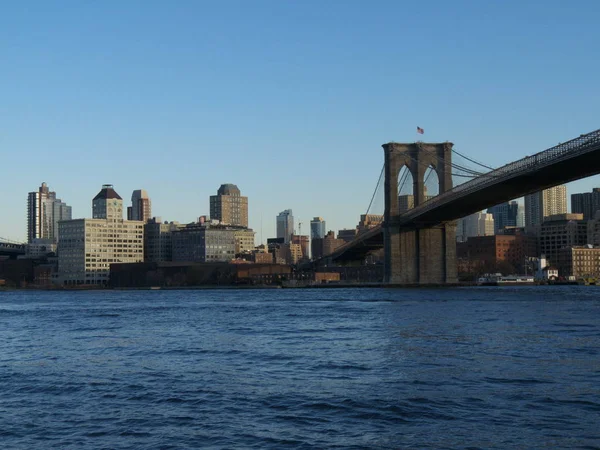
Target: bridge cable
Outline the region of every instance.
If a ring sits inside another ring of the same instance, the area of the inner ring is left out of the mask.
[[[476,161],[458,152],[457,150],[453,149],[451,151],[473,163],[490,170],[495,170],[494,168],[483,164]]]
[[[478,176],[483,175],[483,173],[466,167],[458,164],[454,162],[450,162],[451,167],[467,172],[472,173]],[[422,147],[420,147],[422,151],[426,152],[427,153],[435,158],[439,161],[445,163],[445,159],[442,157],[440,157],[432,151]],[[464,157],[461,153],[455,152],[458,154],[462,157]],[[470,159],[468,158],[465,157],[465,159]],[[474,162],[477,164],[479,163]],[[483,166],[486,167],[487,169],[487,166]],[[427,163],[422,163],[425,164]],[[495,169],[490,169],[493,170]]]
[[[367,210],[366,214],[370,213],[369,212],[375,197],[380,185],[381,180],[383,176],[385,167],[385,163],[382,167],[380,175],[375,189]]]
[[[398,183],[398,194],[400,194],[400,192],[404,186],[405,183],[408,177],[408,175],[410,172],[406,166],[402,166],[406,168],[406,169],[403,173]]]
[[[482,173],[462,166],[455,163],[451,163],[450,166],[455,169],[469,173],[475,176],[480,176],[484,174]],[[420,148],[425,152],[432,156],[439,161],[445,163],[445,159],[440,157],[431,151],[424,148]],[[429,168],[431,164],[424,163],[426,162],[419,161],[407,154],[410,159],[424,167]]]

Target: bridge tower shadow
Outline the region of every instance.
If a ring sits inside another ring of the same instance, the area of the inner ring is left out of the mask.
[[[433,167],[439,181],[439,195],[452,188],[452,143],[417,143],[388,143],[383,145],[384,153],[384,189],[385,203],[383,228],[384,246],[384,282],[390,284],[440,284],[457,282],[456,253],[456,221],[451,221],[429,227],[427,223],[413,224],[408,228],[403,228],[400,219],[398,199],[398,180],[400,169],[405,165],[410,172],[413,180],[414,207],[426,202],[425,173],[428,167]]]

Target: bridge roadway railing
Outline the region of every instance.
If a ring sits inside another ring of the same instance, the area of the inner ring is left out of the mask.
[[[480,176],[474,179],[459,185],[448,191],[432,198],[420,205],[401,215],[403,222],[408,221],[424,213],[464,195],[481,189],[487,186],[519,176],[540,168],[600,148],[600,129],[599,129],[538,153],[508,164]]]
[[[26,244],[19,242],[3,238],[0,237],[0,248],[9,249],[16,249],[21,250],[25,249]]]

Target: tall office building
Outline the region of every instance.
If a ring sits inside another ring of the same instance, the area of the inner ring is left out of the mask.
[[[276,220],[276,226],[277,238],[283,238],[286,244],[290,242],[290,238],[294,231],[294,221],[293,214],[291,209],[287,209],[279,213]]]
[[[127,219],[130,220],[143,221],[141,222],[147,223],[152,216],[151,211],[151,201],[146,191],[142,189],[133,191],[131,199],[133,205],[127,208]]]
[[[560,185],[531,194],[525,196],[525,226],[529,227],[543,224],[544,218],[552,215],[563,214],[567,214],[567,194],[565,185]]]
[[[321,217],[314,217],[310,223],[311,254],[314,259],[314,255],[319,253],[318,248],[322,247],[322,241],[326,234],[326,224],[325,220]]]
[[[216,195],[210,197],[210,218],[219,220],[223,224],[237,226],[248,227],[248,197],[241,196],[241,192],[237,186],[233,184],[222,184],[218,190]]]
[[[402,214],[406,212],[415,207],[415,199],[414,195],[410,194],[404,194],[398,196],[398,214]],[[424,197],[424,201],[427,201],[436,196],[427,195],[427,187],[425,187],[424,192],[425,196]]]
[[[558,257],[561,249],[567,247],[583,246],[587,243],[588,233],[588,226],[587,221],[583,220],[583,214],[560,214],[547,217],[545,221],[541,224],[539,234],[539,242],[540,254],[544,254],[551,265],[555,265],[559,264]]]
[[[155,217],[148,220],[144,226],[144,258],[145,262],[163,262],[172,260],[172,235],[173,231],[185,227],[177,222],[168,222],[162,223],[160,217]]]
[[[505,227],[515,227],[524,226],[523,219],[523,209],[521,205],[519,205],[517,201],[512,201],[510,202],[506,202],[487,209],[487,213],[492,214],[494,221],[494,233],[496,234]]]
[[[107,285],[109,278],[111,263],[123,263],[144,262],[144,223],[140,221],[133,221],[123,220],[123,200],[111,185],[103,185],[101,190],[94,198],[92,202],[92,219],[80,219],[61,221],[59,225],[60,240],[58,246],[58,278],[61,283],[69,285]]]
[[[113,189],[113,185],[109,184],[103,185],[101,190],[94,198],[92,202],[92,218],[94,219],[123,220],[123,201],[117,192]]]
[[[321,217],[314,217],[310,223],[310,235],[311,239],[324,238],[326,233],[326,224],[325,220]]]
[[[600,188],[594,188],[592,192],[573,194],[571,196],[571,212],[583,214],[584,220],[594,219],[597,211],[600,211]]]
[[[47,185],[44,181],[37,192],[29,192],[28,197],[27,217],[28,223],[28,243],[32,243],[37,239],[45,239],[57,244],[58,238],[58,222],[62,220],[70,220],[72,215],[71,207],[56,198],[56,193],[49,190]]]
[[[236,245],[236,229],[224,226],[218,226],[212,227],[206,224],[190,224],[185,227],[179,229],[172,232],[172,260],[175,262],[227,262],[235,259]]]
[[[492,214],[479,212],[458,220],[463,223],[457,224],[457,240],[460,242],[465,242],[469,237],[486,236],[494,235],[494,219]]]

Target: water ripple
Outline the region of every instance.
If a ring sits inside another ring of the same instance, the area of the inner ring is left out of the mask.
[[[600,347],[600,301],[588,287],[570,287],[430,289],[138,291],[110,292],[3,292],[0,297],[0,380],[3,396],[0,406],[0,436],[3,448],[79,448],[134,449],[140,448],[379,449],[600,448],[597,416],[600,412],[600,371],[597,360]]]

